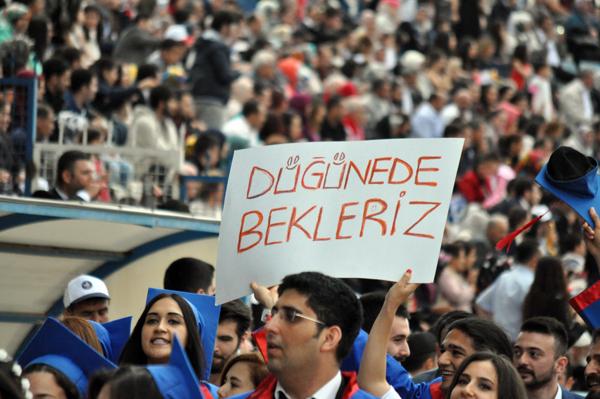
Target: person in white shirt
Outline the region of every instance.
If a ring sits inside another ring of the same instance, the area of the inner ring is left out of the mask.
[[[242,113],[225,123],[222,130],[229,140],[238,138],[243,141],[242,146],[243,148],[260,146],[261,142],[259,132],[263,125],[266,119],[266,112],[260,103],[255,100],[248,100],[243,106]]]
[[[553,102],[552,88],[551,85],[552,71],[550,66],[546,63],[541,63],[534,66],[535,73],[528,85],[528,90],[531,95],[531,105],[533,114],[543,116],[546,122],[551,122],[556,118],[556,114]]]
[[[517,338],[522,321],[522,308],[525,297],[529,291],[534,279],[534,274],[540,254],[538,241],[534,239],[525,239],[517,246],[515,260],[516,264],[508,271],[503,272],[492,285],[482,292],[476,300],[476,304],[480,313],[490,317],[501,327],[502,327],[513,341]]]

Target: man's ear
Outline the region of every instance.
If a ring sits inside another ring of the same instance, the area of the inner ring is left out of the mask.
[[[65,184],[69,184],[71,182],[71,178],[72,176],[70,171],[68,170],[63,170],[62,173],[61,178],[62,176],[62,180]]]
[[[323,342],[321,346],[321,352],[333,352],[335,353],[337,349],[342,338],[342,332],[340,326],[333,326],[324,328],[323,337]]]
[[[567,357],[565,356],[560,356],[556,361],[555,366],[556,372],[560,374],[565,372],[567,368],[569,362]]]

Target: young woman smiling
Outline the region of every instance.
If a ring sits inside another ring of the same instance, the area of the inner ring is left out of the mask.
[[[166,364],[169,360],[171,353],[173,337],[176,335],[184,348],[198,379],[202,380],[203,372],[205,368],[205,361],[204,350],[201,344],[199,328],[191,306],[188,301],[176,294],[160,294],[151,300],[146,306],[122,352],[119,363],[133,365]]]
[[[527,399],[527,394],[524,385],[520,377],[509,360],[505,357],[488,352],[478,352],[465,359],[457,370],[454,378],[448,391],[447,399],[461,399],[465,398],[484,399],[501,399],[505,398],[518,399]]]

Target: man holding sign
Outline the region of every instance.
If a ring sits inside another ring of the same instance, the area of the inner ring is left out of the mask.
[[[395,281],[402,268],[413,268],[415,282],[429,282],[433,280],[450,200],[463,143],[462,139],[405,139],[368,142],[316,143],[285,145],[237,151],[233,159],[221,227],[217,272],[217,302],[222,303],[248,294],[250,281],[269,286],[277,282],[286,275],[301,272],[307,269],[324,272],[331,276],[379,279]]]

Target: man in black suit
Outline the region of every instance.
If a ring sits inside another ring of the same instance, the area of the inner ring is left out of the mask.
[[[79,151],[67,151],[61,155],[58,162],[56,182],[55,187],[48,192],[37,192],[32,195],[35,197],[62,200],[76,200],[89,202],[93,193],[91,192],[94,185],[94,170],[89,155]]]

